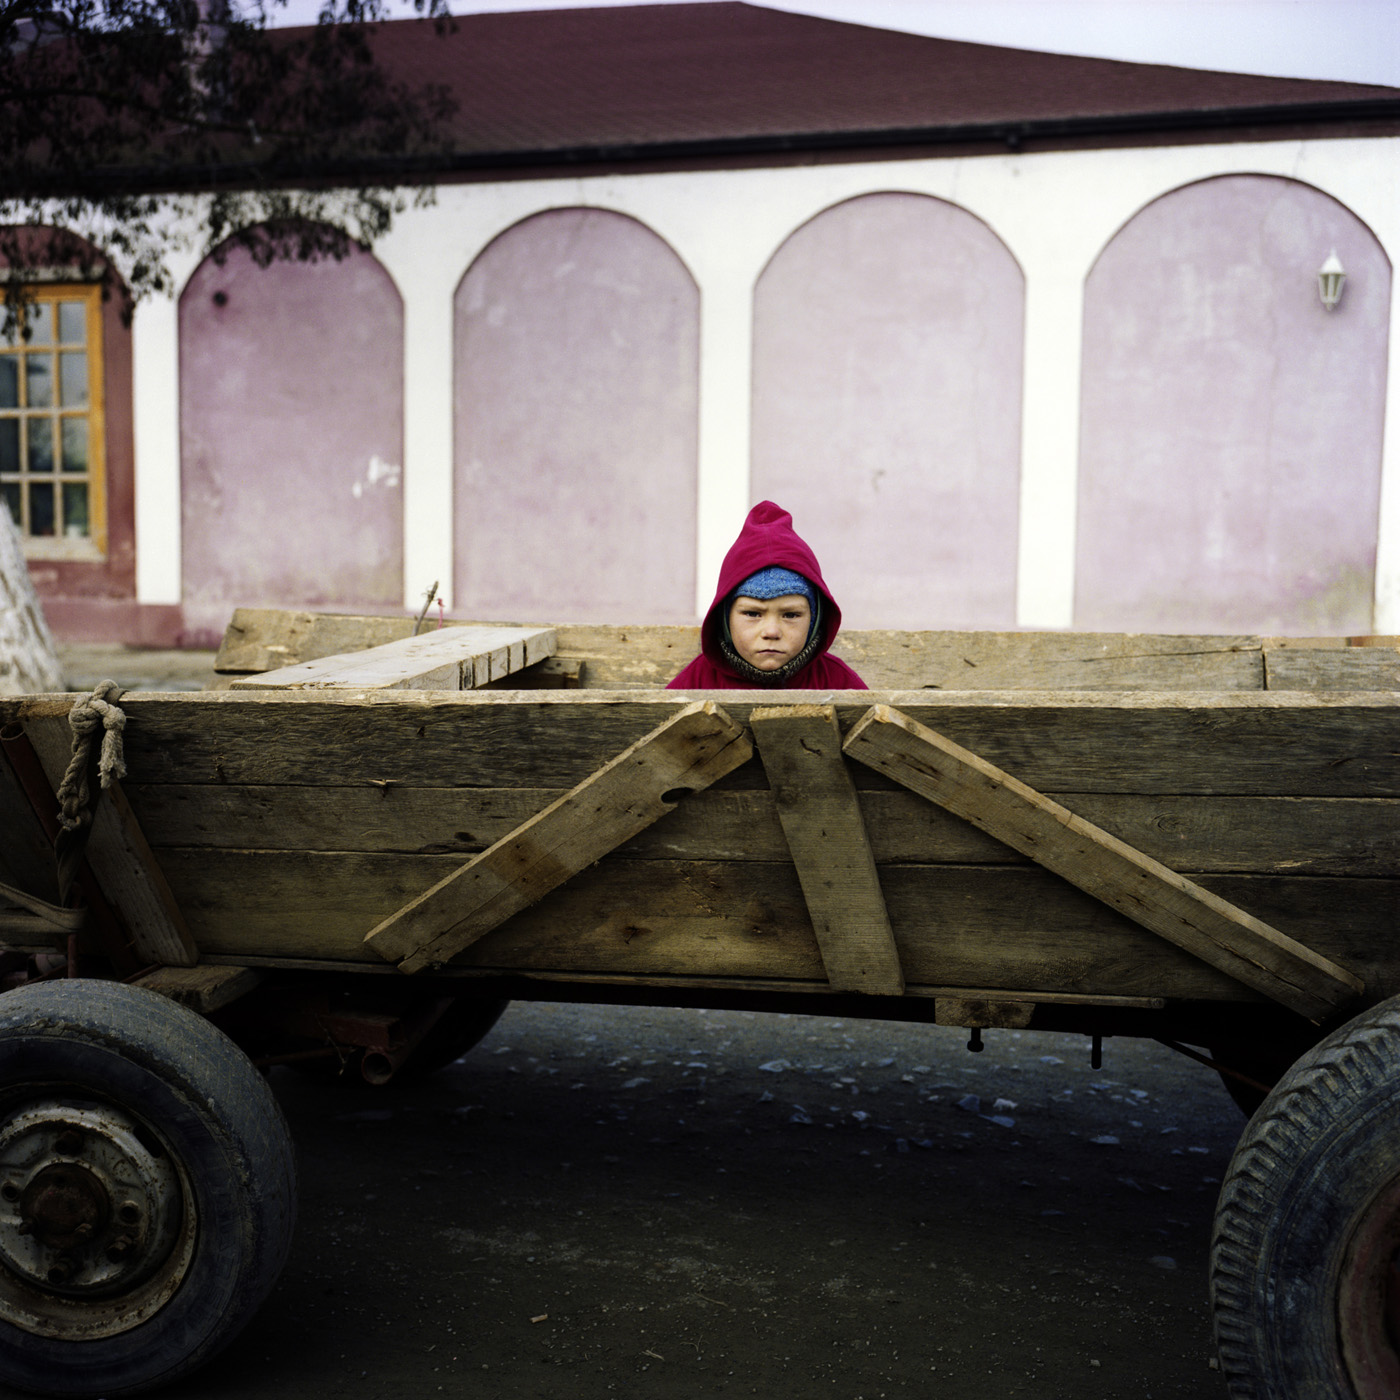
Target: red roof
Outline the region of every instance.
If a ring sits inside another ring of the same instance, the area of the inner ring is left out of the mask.
[[[382,63],[404,78],[447,85],[459,103],[453,145],[462,166],[564,152],[573,160],[776,150],[927,141],[1028,140],[1138,131],[1231,126],[1245,118],[1266,123],[1389,119],[1389,129],[1400,129],[1400,89],[1353,83],[1254,76],[1052,54],[926,37],[778,11],[747,3],[706,3],[487,14],[457,18],[454,32],[440,38],[429,21],[400,21],[380,25],[371,42]]]

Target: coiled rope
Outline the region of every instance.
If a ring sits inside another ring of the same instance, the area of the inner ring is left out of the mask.
[[[69,723],[73,736],[71,757],[57,794],[60,805],[59,823],[68,831],[90,822],[92,801],[90,784],[93,738],[101,729],[101,745],[97,768],[101,789],[109,788],[113,780],[126,776],[121,735],[127,718],[115,703],[124,689],[112,680],[100,682],[89,697],[75,703],[70,711]]]
[[[70,892],[75,882],[93,818],[94,799],[91,780],[95,768],[101,789],[109,788],[113,781],[126,775],[121,737],[127,717],[115,703],[124,689],[112,680],[100,682],[90,696],[76,702],[70,711],[69,723],[73,736],[71,757],[57,793],[61,830],[55,843],[60,904],[71,905]],[[102,740],[94,763],[94,741],[99,732]]]

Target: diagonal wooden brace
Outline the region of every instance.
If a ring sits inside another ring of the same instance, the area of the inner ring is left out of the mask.
[[[1122,842],[978,757],[890,707],[877,704],[850,730],[844,752],[959,816],[1157,934],[1241,982],[1316,1022],[1324,1021],[1361,994],[1365,985],[1354,974]]]
[[[683,795],[703,789],[748,760],[754,751],[744,729],[710,700],[689,704],[559,799],[380,923],[364,939],[376,952],[408,974],[443,963],[671,811]]]
[[[904,977],[855,789],[844,757],[834,707],[827,705],[796,705],[754,709],[750,721],[803,892],[832,990],[899,996],[904,992]]]

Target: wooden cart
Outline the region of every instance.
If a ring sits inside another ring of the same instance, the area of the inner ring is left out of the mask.
[[[166,1381],[207,1360],[256,1310],[281,1269],[294,1205],[290,1144],[256,1066],[304,1058],[380,1083],[457,1058],[514,997],[739,1007],[914,1020],[980,1033],[999,1026],[1154,1037],[1209,1060],[1254,1115],[1222,1191],[1212,1272],[1221,1363],[1235,1395],[1372,1399],[1400,1394],[1400,821],[1400,655],[1393,645],[1061,634],[850,633],[840,647],[872,691],[684,694],[659,689],[696,650],[695,629],[448,626],[414,637],[410,621],[240,611],[218,656],[219,689],[121,698],[126,776],[97,799],[76,883],[87,913],[79,930],[53,875],[53,796],[69,759],[71,695],[0,701],[0,880],[32,897],[0,919],[0,1218],[0,1379],[50,1395],[124,1394]]]

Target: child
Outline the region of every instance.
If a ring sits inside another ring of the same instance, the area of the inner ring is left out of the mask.
[[[753,507],[721,567],[716,596],[701,626],[701,653],[670,682],[668,688],[692,690],[763,688],[808,689],[867,689],[863,681],[847,664],[827,652],[840,627],[841,612],[825,587],[813,550],[793,531],[791,514],[766,500]]]

